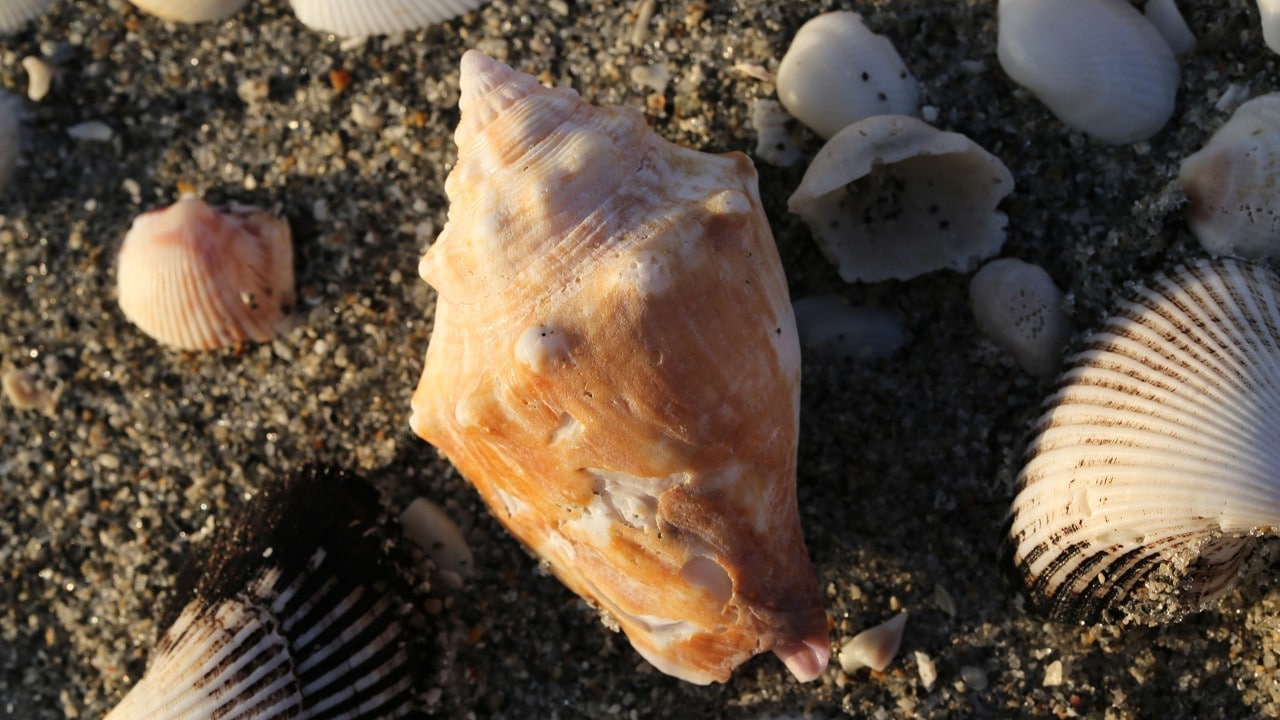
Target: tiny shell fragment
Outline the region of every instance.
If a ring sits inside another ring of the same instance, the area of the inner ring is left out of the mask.
[[[859,633],[841,646],[839,654],[839,660],[844,673],[851,674],[864,667],[868,667],[879,672],[884,671],[892,661],[899,649],[908,614],[905,609],[889,620]]]

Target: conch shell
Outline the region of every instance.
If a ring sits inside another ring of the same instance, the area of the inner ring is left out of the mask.
[[[812,565],[803,543],[795,491],[800,363],[797,334],[780,259],[758,196],[754,168],[743,154],[708,155],[670,144],[653,133],[634,109],[592,107],[569,89],[549,89],[476,51],[462,57],[458,163],[447,179],[449,223],[421,262],[420,275],[438,291],[434,331],[413,403],[412,429],[441,450],[474,485],[506,528],[544,559],[563,582],[616,621],[638,651],[661,671],[698,684],[727,680],[734,668],[757,653],[773,650],[802,682],[820,676],[829,658],[828,627]]]

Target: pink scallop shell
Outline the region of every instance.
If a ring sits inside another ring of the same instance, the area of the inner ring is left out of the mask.
[[[216,209],[194,196],[186,196],[170,207],[140,215],[126,235],[118,257],[117,272],[119,305],[127,318],[159,342],[182,349],[213,349],[250,341],[270,341],[285,327],[288,313],[295,300],[291,233],[287,222],[257,208],[238,204]]]

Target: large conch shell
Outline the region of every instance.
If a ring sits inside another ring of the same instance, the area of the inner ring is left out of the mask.
[[[725,681],[735,667],[757,653],[773,650],[802,681],[821,675],[829,657],[827,621],[800,527],[795,489],[800,369],[797,335],[780,260],[758,197],[754,168],[743,154],[708,155],[669,144],[650,131],[634,109],[593,108],[568,89],[549,89],[474,50],[462,57],[458,163],[445,182],[451,204],[447,226],[422,261],[419,272],[438,292],[434,332],[413,403],[412,428],[448,456],[512,533],[541,556],[563,582],[617,621],[639,653],[662,671],[694,683]]]

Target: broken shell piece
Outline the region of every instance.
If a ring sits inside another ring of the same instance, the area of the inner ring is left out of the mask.
[[[356,3],[349,0],[290,0],[298,20],[311,29],[344,37],[358,38],[373,35],[386,35],[418,29],[459,16],[483,5],[486,0],[362,0]]]
[[[404,619],[412,608],[411,585],[385,547],[396,541],[387,528],[377,491],[363,480],[331,468],[309,468],[261,491],[215,538],[177,582],[185,603],[153,652],[146,672],[106,720],[177,720],[187,718],[260,718],[293,717],[366,719],[403,717],[415,710],[414,679],[423,668]]]
[[[1053,373],[1061,363],[1063,350],[1071,332],[1070,320],[1063,307],[1063,294],[1043,268],[1017,259],[1005,258],[990,262],[974,275],[969,288],[970,305],[980,329],[994,342],[1011,353],[1020,367],[1032,375],[1043,376]]]
[[[124,238],[117,262],[119,305],[127,318],[158,341],[182,349],[213,349],[250,341],[266,342],[274,338],[285,326],[295,298],[291,234],[287,223],[258,208],[232,203],[227,209],[214,209],[196,196],[185,196],[172,206],[140,215]]]
[[[1157,278],[1088,339],[1087,349],[1073,357],[1035,427],[1008,520],[1005,551],[1032,604],[1055,619],[1084,623],[1115,615],[1144,622],[1164,622],[1207,607],[1228,589],[1262,534],[1273,534],[1280,525],[1280,446],[1280,292],[1280,279],[1264,268],[1237,260],[1203,261]]]
[[[54,0],[1,0],[0,5],[0,35],[14,32],[41,15],[53,4]]]
[[[997,53],[1001,66],[1013,81],[1033,92],[1063,123],[1109,144],[1128,143],[1148,138],[1161,129],[1172,115],[1180,73],[1172,49],[1154,26],[1126,0],[999,0]]]
[[[142,11],[167,21],[183,23],[196,23],[220,20],[233,14],[246,4],[248,0],[128,0],[135,6]]]
[[[22,124],[22,104],[20,99],[0,89],[0,193],[5,190],[17,164],[23,139]]]
[[[1231,255],[1256,259],[1280,257],[1280,195],[1275,191],[1280,180],[1280,93],[1272,93],[1251,100],[1241,105],[1224,125],[1216,131],[1203,148],[1182,161],[1178,178],[1189,201],[1187,212],[1188,223],[1204,249],[1215,255]]]
[[[801,345],[806,349],[837,353],[841,357],[859,360],[877,359],[889,356],[906,342],[907,335],[900,319],[888,309],[869,306],[850,306],[842,297],[826,295],[801,298],[793,303]]]
[[[800,144],[794,133],[788,126],[796,121],[785,112],[777,101],[758,98],[751,103],[752,123],[757,133],[755,156],[770,164],[779,167],[790,167],[798,161],[801,155]]]
[[[1196,39],[1179,10],[1174,0],[1148,0],[1144,7],[1144,16],[1157,30],[1165,40],[1175,55],[1184,55],[1190,52],[1194,47]]]
[[[21,63],[28,76],[28,85],[27,96],[34,102],[39,102],[48,94],[54,78],[54,68],[49,62],[41,58],[33,56],[28,56],[23,58]]]
[[[817,580],[804,544],[796,496],[800,356],[787,286],[750,160],[740,153],[710,155],[670,144],[654,133],[634,108],[594,108],[569,89],[550,89],[474,50],[462,58],[458,159],[445,184],[450,203],[449,222],[420,262],[420,275],[438,291],[434,328],[409,422],[416,433],[439,448],[479,492],[499,520],[545,561],[558,578],[617,622],[636,650],[661,671],[698,684],[724,680],[751,656],[772,650],[800,680],[815,680],[829,662],[828,628]],[[722,348],[735,348],[731,361],[720,358]]]
[[[846,674],[851,674],[864,667],[868,667],[878,672],[882,672],[889,666],[899,649],[908,615],[907,611],[902,611],[889,620],[861,632],[843,644],[840,649],[839,656],[840,665]]]
[[[786,110],[826,140],[849,125],[872,115],[915,115],[919,109],[919,86],[889,39],[871,32],[863,23],[860,14],[846,11],[824,13],[808,21],[800,28],[779,65],[777,76],[777,94]]]
[[[35,410],[48,417],[55,417],[57,405],[63,390],[62,383],[56,383],[51,389],[35,365],[22,370],[9,369],[0,374],[0,386],[10,403],[18,410]]]
[[[450,589],[461,588],[464,580],[473,572],[474,562],[470,548],[458,527],[440,506],[424,498],[415,498],[402,513],[400,519],[405,534],[422,548],[432,565],[433,584],[444,583]]]
[[[994,208],[1015,186],[1006,165],[962,134],[941,131],[913,117],[876,115],[844,128],[821,149],[787,206],[805,220],[826,256],[837,264],[841,277],[848,282],[909,278],[938,269],[971,270],[979,260],[997,254],[1005,239],[1006,216]]]

